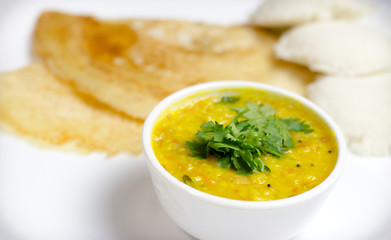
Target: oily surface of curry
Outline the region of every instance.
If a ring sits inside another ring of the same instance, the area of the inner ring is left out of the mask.
[[[158,160],[166,170],[179,180],[190,179],[190,186],[207,193],[218,196],[234,199],[256,201],[272,200],[285,198],[297,195],[313,188],[325,180],[334,168],[338,154],[338,149],[334,134],[325,123],[318,116],[295,100],[258,90],[244,89],[228,89],[215,94],[208,94],[193,96],[165,111],[160,117],[154,127],[152,134],[152,144],[153,150]],[[294,148],[285,152],[286,157],[278,158],[271,156],[263,156],[262,159],[272,172],[262,172],[249,175],[238,175],[235,169],[224,169],[219,167],[215,157],[211,156],[207,159],[199,159],[189,156],[190,150],[185,147],[185,142],[195,138],[195,134],[203,123],[212,120],[227,125],[237,113],[231,109],[233,106],[244,107],[249,101],[258,104],[266,104],[276,109],[278,117],[291,118],[301,118],[315,130],[311,133],[290,132],[294,142]],[[240,101],[233,103],[224,103],[220,101],[222,96],[233,96],[240,96]]]

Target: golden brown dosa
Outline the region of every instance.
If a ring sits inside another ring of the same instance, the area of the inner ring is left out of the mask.
[[[66,146],[76,150],[87,152],[92,151],[102,151],[112,154],[120,152],[141,153],[141,135],[142,123],[131,119],[124,114],[119,114],[102,105],[97,103],[74,91],[72,87],[56,78],[43,65],[37,64],[20,70],[0,75],[0,123],[8,129],[41,143],[47,143],[51,146]]]
[[[65,80],[81,92],[85,93],[114,108],[135,118],[144,119],[155,104],[170,93],[190,85],[207,81],[226,80],[247,80],[272,84],[301,94],[305,93],[305,85],[313,79],[313,74],[306,69],[293,64],[275,60],[272,48],[277,38],[274,34],[254,27],[246,26],[222,27],[181,21],[159,20],[142,20],[100,21],[90,17],[75,16],[53,12],[46,12],[41,15],[37,24],[34,35],[34,53],[39,56],[53,73]]]

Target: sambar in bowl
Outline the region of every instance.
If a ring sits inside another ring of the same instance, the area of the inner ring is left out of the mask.
[[[286,239],[298,233],[315,214],[342,171],[342,165],[346,149],[342,134],[334,122],[320,109],[304,98],[284,90],[263,84],[241,81],[224,81],[196,85],[182,90],[168,97],[154,108],[145,122],[143,132],[143,147],[148,160],[148,165],[157,195],[164,208],[177,224],[194,237],[204,239]]]

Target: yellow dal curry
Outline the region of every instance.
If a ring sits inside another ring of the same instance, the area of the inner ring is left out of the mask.
[[[338,154],[338,149],[334,134],[325,123],[318,116],[295,100],[263,91],[246,88],[228,89],[215,94],[206,92],[190,97],[164,112],[160,117],[154,127],[152,134],[152,146],[157,159],[168,172],[181,181],[188,176],[191,181],[191,186],[199,190],[214,195],[234,199],[256,201],[272,200],[285,198],[297,195],[313,188],[325,180],[334,168]],[[277,158],[270,155],[262,156],[262,161],[270,168],[270,172],[265,171],[248,175],[239,175],[234,168],[225,169],[218,166],[218,162],[214,156],[210,156],[206,159],[198,159],[188,155],[192,152],[184,146],[187,140],[195,139],[195,134],[202,124],[208,121],[216,121],[226,126],[238,114],[231,107],[243,107],[249,102],[269,105],[276,109],[276,116],[286,118],[299,118],[309,124],[314,131],[310,133],[290,132],[295,146],[284,153],[285,157]],[[222,96],[234,96],[240,97],[239,101],[232,103],[224,103],[220,101]]]

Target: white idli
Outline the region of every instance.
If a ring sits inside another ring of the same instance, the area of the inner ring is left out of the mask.
[[[391,154],[391,73],[385,73],[370,76],[346,78],[341,77],[327,76],[321,77],[308,86],[308,98],[325,110],[338,124],[346,137],[349,147],[354,153],[362,155],[375,155],[379,156]]]
[[[323,20],[342,19],[349,19],[358,17],[369,11],[369,6],[363,2],[355,0],[264,0],[252,16],[251,19],[252,23],[264,27],[288,27],[308,22]]]
[[[354,76],[370,74],[391,68],[391,40],[369,28],[348,22],[340,21],[331,21],[329,22],[323,22],[307,24],[300,26],[289,31],[282,35],[274,47],[277,58],[296,63],[308,66],[313,71],[331,75],[348,76]]]

